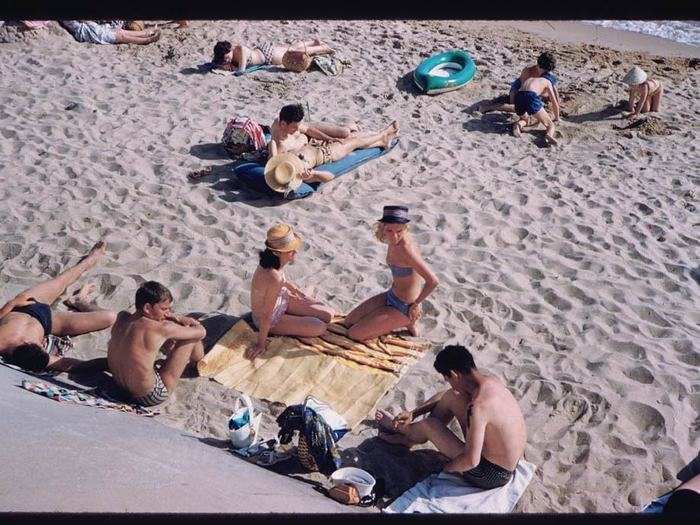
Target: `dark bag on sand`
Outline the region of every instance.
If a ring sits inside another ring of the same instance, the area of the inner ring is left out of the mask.
[[[279,438],[281,444],[289,444],[295,432],[299,432],[297,451],[300,463],[309,471],[319,471],[325,474],[330,474],[340,466],[340,456],[330,427],[323,418],[311,408],[300,404],[291,406],[284,410],[276,420],[280,427]]]

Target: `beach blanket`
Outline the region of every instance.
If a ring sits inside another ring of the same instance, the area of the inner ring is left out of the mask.
[[[269,65],[259,65],[247,67],[244,71],[232,71],[220,69],[215,67],[213,63],[208,62],[201,64],[197,65],[197,69],[203,72],[209,72],[220,75],[225,76],[240,76],[249,73],[251,73],[262,70],[268,70],[277,66]]]
[[[519,462],[514,475],[510,482],[504,486],[495,489],[485,490],[469,485],[458,476],[444,473],[434,474],[414,486],[405,492],[383,511],[389,513],[508,513],[512,511],[533,478],[536,467],[523,459]]]
[[[245,186],[257,192],[289,200],[293,200],[307,197],[313,194],[317,190],[321,183],[303,183],[294,191],[286,195],[273,191],[266,183],[264,177],[264,165],[255,163],[244,163],[234,167],[234,173]],[[357,150],[344,158],[338,161],[321,165],[315,168],[317,170],[330,171],[336,178],[355,169],[366,162],[380,157],[392,151],[398,143],[399,139],[395,139],[388,149],[376,148],[369,148]]]
[[[401,376],[429,347],[427,343],[411,342],[396,336],[389,336],[361,344],[348,339],[343,335],[345,328],[337,324],[331,324],[328,333],[318,338],[270,337],[265,354],[252,362],[244,357],[244,352],[256,342],[258,333],[242,318],[228,331],[198,364],[199,374],[254,397],[288,405],[302,404],[309,394],[324,402],[345,419],[350,430],[370,414],[384,394],[395,385]]]
[[[35,381],[25,380],[21,383],[22,388],[29,391],[60,402],[69,402],[81,405],[133,413],[150,417],[156,416],[160,412],[135,405],[110,401],[96,395],[98,388],[83,390],[61,387],[56,385]]]

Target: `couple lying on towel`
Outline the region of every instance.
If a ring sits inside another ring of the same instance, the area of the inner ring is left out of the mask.
[[[293,192],[304,182],[327,182],[334,178],[333,173],[314,169],[318,166],[343,159],[356,150],[377,147],[387,149],[398,134],[399,127],[396,121],[380,132],[361,133],[356,123],[348,126],[323,123],[304,123],[304,110],[301,104],[285,105],[271,127],[263,126],[248,117],[236,117],[229,122],[222,137],[222,143],[228,154],[236,160],[248,158],[261,163],[269,158],[264,170],[265,181],[270,188],[281,193]],[[208,174],[207,169],[187,175],[190,181],[195,181]],[[271,136],[268,143],[266,132]]]
[[[0,354],[7,362],[34,372],[61,372],[84,373],[108,370],[121,390],[124,397],[141,406],[153,406],[166,400],[188,365],[195,365],[205,354],[203,340],[207,334],[204,326],[192,317],[171,314],[172,293],[162,285],[153,281],[146,282],[139,287],[135,296],[135,312],[102,310],[89,300],[95,285],[87,285],[63,303],[76,312],[53,311],[51,305],[85,272],[95,266],[106,250],[105,244],[99,241],[79,263],[54,278],[28,289],[6,303],[0,310]],[[47,350],[49,336],[74,336],[103,330],[112,327],[107,356],[87,361],[49,354]],[[156,366],[156,359],[160,350],[167,356]]]
[[[378,240],[388,245],[386,261],[392,274],[393,282],[391,288],[366,300],[354,309],[345,319],[349,337],[358,341],[363,341],[387,334],[397,329],[406,328],[415,336],[418,332],[416,324],[421,315],[420,304],[438,286],[438,279],[425,263],[408,232],[408,208],[403,206],[384,206],[382,218],[376,224],[375,234]],[[296,254],[302,242],[289,225],[279,224],[268,230],[264,250],[260,252],[260,263],[254,273],[251,286],[251,307],[253,320],[259,333],[256,345],[248,350],[247,357],[252,359],[264,353],[268,335],[284,335],[308,337],[318,336],[324,333],[334,314],[331,308],[308,296],[292,283],[285,279],[283,267],[295,260]]]

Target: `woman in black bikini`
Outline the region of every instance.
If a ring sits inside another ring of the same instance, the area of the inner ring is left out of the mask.
[[[116,313],[112,311],[102,310],[89,302],[89,296],[95,285],[86,285],[76,294],[64,302],[67,306],[79,312],[52,312],[50,305],[62,295],[67,287],[75,283],[84,272],[94,267],[105,252],[106,248],[104,242],[98,242],[80,262],[53,279],[46,281],[24,291],[6,303],[0,310],[0,355],[9,362],[33,371],[40,371],[48,368],[53,371],[63,371],[74,370],[77,364],[84,370],[92,365],[99,369],[106,369],[106,359],[100,359],[84,362],[76,359],[51,356],[44,350],[46,341],[48,335],[65,336],[73,336],[97,331],[110,327],[116,321]]]
[[[346,317],[345,324],[348,328],[348,336],[357,341],[362,341],[387,334],[397,329],[407,327],[414,336],[418,334],[416,323],[420,316],[420,303],[435,289],[439,282],[438,278],[427,266],[408,234],[407,227],[408,219],[408,208],[404,206],[384,206],[383,215],[376,225],[376,238],[388,245],[386,260],[392,273],[393,281],[391,288],[365,301],[357,307]]]

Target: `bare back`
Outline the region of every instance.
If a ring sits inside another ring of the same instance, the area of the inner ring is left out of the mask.
[[[165,323],[172,323],[168,321],[159,322],[149,319],[137,313],[123,311],[118,314],[117,319],[111,330],[111,336],[108,346],[108,366],[116,382],[135,396],[143,395],[152,389],[154,374],[154,364],[159,351],[166,340],[162,328]]]
[[[254,317],[258,317],[262,315],[266,304],[265,300],[266,296],[277,296],[284,281],[284,274],[278,270],[272,269],[266,269],[258,265],[253,275],[251,283],[250,298],[251,310]]]
[[[523,81],[520,91],[531,91],[541,96],[543,95],[554,96],[552,90],[551,83],[548,79],[541,77],[532,77]]]
[[[481,374],[484,378],[478,390],[473,397],[469,410],[478,405],[478,408],[487,420],[482,451],[482,456],[488,460],[509,470],[514,470],[519,459],[523,456],[527,435],[525,423],[523,416],[517,401],[498,377]]]

